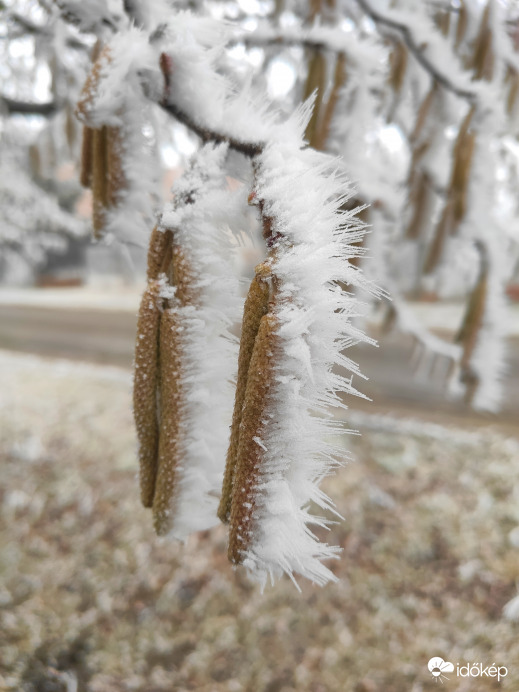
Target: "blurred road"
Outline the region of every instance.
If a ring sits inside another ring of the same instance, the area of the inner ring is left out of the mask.
[[[519,435],[519,339],[513,338],[510,343],[509,356],[509,371],[506,381],[505,406],[497,418],[489,414],[478,414],[470,410],[461,402],[447,400],[444,391],[445,371],[442,363],[437,363],[433,371],[414,374],[411,366],[412,344],[407,338],[394,334],[384,336],[378,348],[366,346],[353,348],[351,356],[361,364],[361,369],[370,379],[366,382],[357,377],[353,384],[374,401],[368,402],[358,399],[348,401],[350,407],[375,412],[399,412],[404,415],[426,414],[428,419],[443,422],[448,418],[460,423],[486,424],[496,422]],[[0,305],[0,348],[5,349],[119,366],[130,368],[132,364],[136,322],[136,316],[130,311],[113,311],[90,309],[74,309],[5,305]]]

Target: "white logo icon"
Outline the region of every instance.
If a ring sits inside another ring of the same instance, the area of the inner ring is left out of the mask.
[[[429,660],[428,664],[428,668],[436,682],[439,681],[443,683],[443,679],[448,679],[445,673],[450,673],[454,671],[454,667],[453,663],[445,661],[440,657],[434,657]]]

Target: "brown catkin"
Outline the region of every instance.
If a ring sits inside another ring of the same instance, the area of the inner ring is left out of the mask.
[[[279,349],[278,320],[272,313],[262,317],[254,346],[249,368],[241,421],[235,475],[232,492],[228,557],[232,563],[239,564],[243,561],[244,553],[250,546],[252,531],[252,521],[256,506],[257,488],[260,471],[265,452],[261,442],[271,403],[272,389],[274,384],[276,356]]]
[[[177,244],[172,244],[172,260],[170,268],[170,274],[169,278],[171,283],[176,289],[175,296],[181,306],[192,305],[196,304],[197,298],[196,293],[193,287],[193,276],[192,271],[181,247]]]
[[[463,321],[459,331],[454,341],[463,345],[463,353],[461,361],[462,368],[468,368],[477,341],[477,337],[483,323],[485,309],[488,289],[488,262],[486,258],[486,254],[482,246],[478,245],[481,258],[481,267],[479,276],[475,286],[470,295]]]
[[[161,272],[166,272],[171,261],[171,253],[168,254],[168,247],[171,243],[171,232],[167,229],[161,230],[157,224],[153,229],[150,238],[147,259],[147,275],[148,281],[158,278]]]
[[[123,167],[123,137],[121,128],[110,126],[107,129],[107,200],[109,205],[114,206],[119,202],[120,194],[126,187],[127,183]]]
[[[151,281],[142,297],[138,318],[135,356],[133,398],[134,417],[136,426],[139,449],[141,501],[146,508],[152,506],[155,489],[159,433],[158,420],[157,390],[159,382],[159,367],[160,287],[157,281]]]
[[[506,106],[507,113],[510,117],[514,112],[519,90],[519,75],[516,70],[509,66],[508,68],[505,82],[509,85],[508,96],[507,95]]]
[[[472,107],[464,119],[460,128],[454,149],[453,156],[453,165],[451,177],[449,193],[451,197],[453,205],[453,214],[456,225],[462,220],[466,212],[467,204],[467,193],[471,167],[475,145],[475,133],[470,128],[475,109]]]
[[[492,30],[490,18],[491,8],[491,2],[488,1],[482,16],[478,34],[474,46],[474,54],[472,64],[475,79],[479,80],[484,79],[488,81],[492,79],[494,68],[494,58]]]
[[[440,220],[434,230],[432,241],[429,246],[424,264],[424,273],[429,274],[436,268],[442,256],[445,241],[452,226],[453,213],[452,210],[452,202],[448,201],[443,210]]]
[[[318,132],[318,125],[321,107],[326,81],[326,60],[322,50],[315,49],[310,59],[308,70],[308,74],[304,94],[304,101],[316,90],[315,101],[313,111],[305,132],[305,138],[310,144],[310,146],[314,146],[314,142]]]
[[[173,527],[173,506],[176,489],[177,468],[180,461],[180,442],[179,435],[182,429],[182,416],[183,416],[181,379],[182,375],[182,344],[178,313],[175,309],[166,309],[162,315],[160,333],[160,365],[161,393],[160,397],[161,415],[158,456],[158,466],[153,504],[153,517],[155,532],[160,536],[166,535]]]
[[[475,133],[471,132],[470,128],[475,109],[471,107],[461,124],[453,151],[453,160],[447,198],[442,215],[435,229],[428,251],[424,267],[425,273],[430,273],[435,269],[441,258],[446,238],[451,234],[455,233],[459,224],[465,216],[467,205],[467,196],[471,167],[475,146]]]
[[[460,0],[457,22],[456,27],[455,42],[455,46],[456,50],[459,48],[464,38],[468,24],[468,13],[465,4],[464,0]]]
[[[324,150],[329,135],[332,121],[339,97],[340,91],[346,81],[347,76],[346,71],[346,57],[344,53],[340,53],[337,57],[335,68],[333,86],[329,97],[319,126],[313,138],[313,147],[319,150]]]
[[[111,60],[110,50],[107,45],[101,50],[98,42],[95,47],[93,56],[94,62],[92,69],[88,75],[80,95],[76,108],[76,114],[79,120],[84,122],[88,120],[89,114],[93,104],[101,76],[101,71],[105,64]]]
[[[80,182],[83,187],[90,188],[92,185],[93,150],[94,131],[86,125],[83,128],[82,140],[81,157]]]
[[[262,318],[267,314],[270,294],[270,270],[267,264],[256,267],[256,274],[251,283],[244,307],[238,363],[238,372],[235,399],[230,438],[218,515],[222,522],[228,522],[231,509],[231,494],[236,463],[241,421],[249,368],[256,338]]]
[[[106,219],[106,212],[108,204],[107,167],[107,128],[104,126],[93,131],[92,178],[93,210],[93,219],[94,237],[100,238],[104,230]]]
[[[395,94],[399,94],[402,88],[407,68],[408,56],[408,51],[405,45],[400,42],[396,42],[393,49],[390,54],[390,65],[389,84]]]
[[[413,206],[413,211],[406,232],[406,237],[410,239],[416,239],[422,236],[427,226],[430,217],[431,199],[431,190],[428,175],[425,171],[421,170],[416,173],[416,179],[412,181],[411,196],[410,200]]]

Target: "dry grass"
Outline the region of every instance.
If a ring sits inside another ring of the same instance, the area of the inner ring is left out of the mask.
[[[329,540],[344,547],[343,557],[334,567],[342,581],[322,589],[303,584],[300,596],[287,579],[262,594],[226,562],[226,531],[221,527],[193,538],[185,547],[155,539],[149,513],[140,507],[128,376],[106,369],[66,367],[25,357],[1,356],[0,484],[0,689],[46,692],[178,691],[325,692],[416,692],[436,689],[425,665],[434,654],[455,662],[470,661],[507,665],[510,674],[502,681],[449,679],[444,690],[519,690],[519,625],[503,619],[502,608],[517,592],[519,553],[509,536],[519,543],[519,454],[517,442],[483,431],[470,435],[399,426],[366,430],[362,438],[347,439],[358,459],[326,484],[347,521],[333,528]]]

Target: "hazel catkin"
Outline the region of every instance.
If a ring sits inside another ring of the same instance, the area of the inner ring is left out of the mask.
[[[182,347],[178,319],[178,312],[174,309],[166,309],[162,315],[160,333],[160,425],[157,474],[153,504],[153,520],[156,533],[160,536],[166,535],[173,527],[173,506],[176,489],[177,470],[180,460],[180,441],[182,409],[182,387],[181,383],[182,361]]]
[[[278,318],[270,313],[262,316],[249,367],[240,425],[240,431],[236,459],[236,465],[232,490],[228,556],[231,563],[240,564],[249,545],[253,529],[252,524],[256,503],[259,474],[265,452],[265,448],[262,439],[265,426],[268,421],[275,375],[275,367],[279,345],[279,338],[277,334]]]
[[[157,390],[159,382],[159,350],[160,308],[160,284],[156,281],[151,281],[144,293],[141,302],[138,319],[134,372],[133,403],[139,450],[141,500],[144,507],[151,507],[153,503],[157,470],[157,460],[159,436]]]
[[[270,271],[267,265],[263,264],[256,267],[256,274],[251,283],[244,307],[238,363],[238,371],[229,447],[227,454],[221,499],[218,511],[218,516],[223,523],[228,522],[231,509],[231,494],[236,463],[242,411],[245,398],[249,368],[256,338],[261,320],[267,314],[270,294]]]

